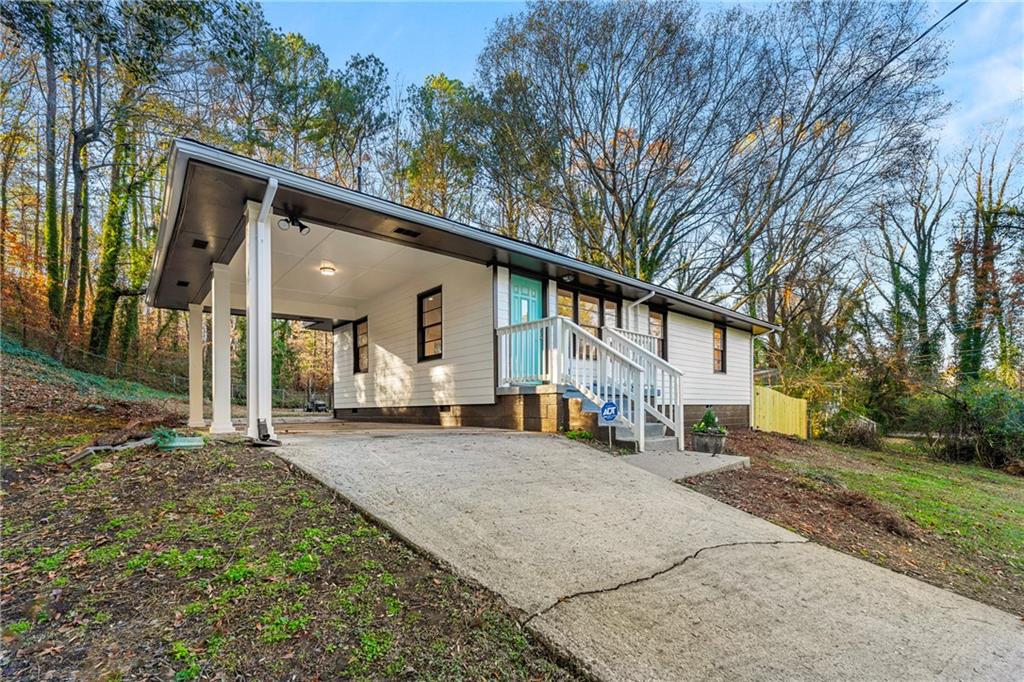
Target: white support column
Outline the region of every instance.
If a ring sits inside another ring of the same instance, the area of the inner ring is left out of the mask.
[[[188,427],[193,428],[201,428],[205,426],[203,414],[203,330],[202,307],[197,304],[189,304],[188,311],[188,346],[189,368],[188,382],[189,414]]]
[[[271,260],[270,205],[277,186],[276,180],[270,179],[263,203],[249,202],[247,206],[246,248],[247,382],[248,425],[247,436],[254,438],[259,437],[258,420],[264,420],[271,438],[276,438],[271,419],[272,403],[271,324]]]
[[[213,408],[210,432],[216,434],[233,433],[235,429],[231,422],[231,322],[230,291],[231,285],[229,265],[221,263],[212,263],[212,372],[212,398]]]

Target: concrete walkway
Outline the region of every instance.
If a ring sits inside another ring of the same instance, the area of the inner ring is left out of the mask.
[[[672,481],[682,481],[691,477],[750,467],[749,457],[729,455],[712,455],[705,453],[685,451],[672,451],[670,452],[648,452],[622,456],[620,460]]]
[[[335,489],[410,542],[498,594],[523,613],[525,626],[593,675],[608,680],[749,679],[921,680],[925,679],[1024,680],[1024,623],[1009,614],[814,544],[797,535],[586,446],[553,436],[498,432],[423,431],[381,432],[291,434],[279,454]]]

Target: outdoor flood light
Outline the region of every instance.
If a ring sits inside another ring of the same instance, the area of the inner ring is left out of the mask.
[[[279,219],[277,225],[282,231],[286,231],[291,227],[297,227],[300,235],[306,236],[310,231],[310,227],[304,223],[296,216],[288,216]]]

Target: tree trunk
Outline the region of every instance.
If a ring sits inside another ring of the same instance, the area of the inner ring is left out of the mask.
[[[4,159],[4,166],[0,180],[0,273],[6,274],[6,238],[9,227],[8,208],[8,196],[9,170],[7,164],[7,159]]]
[[[77,313],[77,322],[80,331],[84,326],[84,321],[89,262],[88,254],[89,242],[89,198],[88,171],[83,170],[81,202],[82,207],[81,216],[81,253],[80,257],[81,263],[79,273]],[[88,151],[83,149],[83,168],[88,169]]]
[[[46,84],[45,152],[45,224],[47,285],[47,294],[51,325],[55,326],[59,320],[62,306],[60,243],[61,237],[58,227],[57,203],[56,144],[57,89],[56,65],[51,44],[44,49]]]
[[[107,355],[118,300],[121,294],[118,288],[118,266],[125,239],[124,227],[132,186],[123,167],[127,159],[130,140],[128,125],[125,121],[117,121],[114,128],[114,145],[108,208],[102,225],[100,241],[100,256],[91,326],[89,347],[91,352],[103,356]]]
[[[61,360],[68,341],[67,336],[74,307],[78,299],[79,271],[81,254],[83,201],[84,169],[81,156],[84,149],[82,131],[73,131],[71,144],[72,148],[71,158],[73,187],[72,194],[72,212],[70,224],[68,250],[69,255],[64,290],[64,299],[59,323],[57,357]]]

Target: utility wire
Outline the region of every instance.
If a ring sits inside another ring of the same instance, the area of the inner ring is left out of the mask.
[[[970,1],[963,0],[935,22],[908,44],[894,54],[859,83],[854,86],[829,107],[825,112],[811,120],[822,119],[847,98],[882,73],[885,69],[919,42]]]

